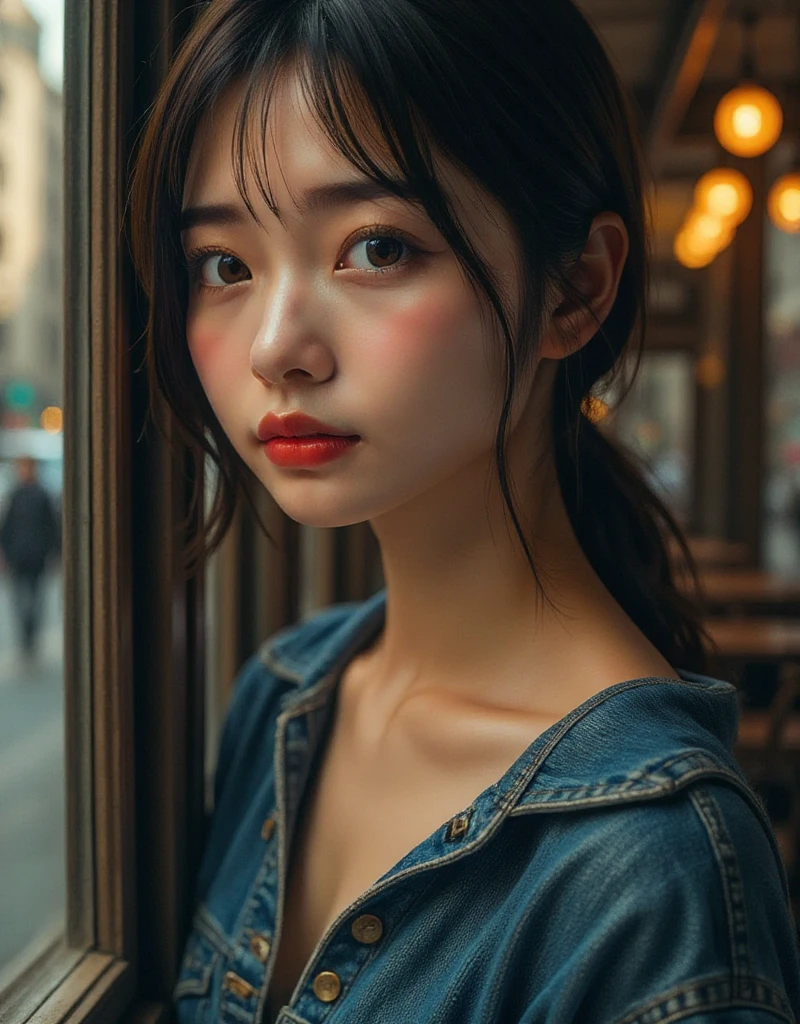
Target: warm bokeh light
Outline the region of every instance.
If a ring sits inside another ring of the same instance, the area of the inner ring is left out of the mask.
[[[704,267],[711,263],[716,256],[730,244],[736,231],[730,222],[725,222],[703,211],[693,208],[690,212],[675,240],[673,253],[681,264],[692,269]]]
[[[590,395],[584,399],[581,405],[583,413],[590,422],[595,423],[600,423],[607,417],[610,411],[609,405],[601,399],[593,395]]]
[[[40,418],[40,427],[49,433],[56,434],[61,432],[63,428],[63,416],[62,411],[59,407],[49,406],[42,411]]]
[[[800,233],[800,172],[791,172],[780,177],[773,185],[768,196],[767,206],[769,215],[776,227],[788,233]]]
[[[696,208],[736,227],[748,216],[753,204],[753,189],[745,175],[733,168],[716,168],[702,176],[696,185],[694,193]]]
[[[720,143],[726,150],[738,156],[753,157],[763,154],[775,144],[780,136],[783,124],[783,111],[777,98],[763,87],[752,84],[746,84],[737,87],[727,93],[718,104],[714,121],[715,132]]]
[[[688,268],[693,269],[704,267],[711,263],[717,254],[717,250],[711,247],[701,248],[695,246],[695,242],[683,228],[676,237],[674,245],[674,254],[679,263]]]
[[[725,379],[726,371],[725,361],[716,353],[707,353],[699,357],[695,365],[695,374],[698,385],[707,390],[711,390],[720,386]]]
[[[684,229],[697,250],[713,249],[717,253],[726,248],[732,240],[735,232],[733,225],[724,221],[720,218],[694,208],[689,214],[684,225]]]

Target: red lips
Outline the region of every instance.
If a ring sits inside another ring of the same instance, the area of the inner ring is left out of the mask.
[[[325,424],[302,413],[294,412],[280,416],[274,413],[268,413],[260,420],[257,430],[258,441],[265,442],[274,437],[299,437],[319,434],[331,436],[352,437],[358,436]]]

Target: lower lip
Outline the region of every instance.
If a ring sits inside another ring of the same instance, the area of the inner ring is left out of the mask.
[[[265,443],[264,448],[266,456],[274,465],[284,468],[303,468],[321,465],[339,457],[357,445],[361,438],[357,436],[345,437],[326,435],[313,435],[305,437],[275,437]]]

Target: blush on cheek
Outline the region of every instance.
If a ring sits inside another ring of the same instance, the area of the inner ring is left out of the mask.
[[[440,294],[428,294],[382,317],[376,333],[383,339],[382,347],[387,345],[394,355],[407,359],[417,353],[428,358],[435,358],[436,354],[447,355],[456,344],[462,352],[466,331],[481,330],[479,312],[466,295],[451,295],[443,288]]]
[[[194,328],[187,330],[187,341],[191,357],[201,384],[212,407],[221,420],[233,401],[234,409],[241,398],[242,367],[237,365],[237,360],[231,356],[230,346],[218,331]]]
[[[201,374],[201,369],[214,359],[214,354],[220,351],[220,340],[214,332],[187,325],[186,336],[190,354],[197,370]]]

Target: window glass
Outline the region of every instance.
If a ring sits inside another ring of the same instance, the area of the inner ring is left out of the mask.
[[[6,241],[0,253],[0,923],[0,991],[19,974],[45,944],[63,934],[66,906],[62,598],[60,550],[62,478],[62,373],[63,125],[62,110],[63,0],[0,0],[0,144],[3,172],[0,184],[0,236]]]
[[[800,573],[800,235],[786,234],[767,221],[765,241],[765,256],[767,267],[766,319],[765,458],[764,558],[767,567],[774,571]]]

